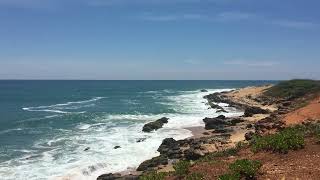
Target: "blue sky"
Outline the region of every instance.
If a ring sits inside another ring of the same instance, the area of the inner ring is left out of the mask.
[[[0,79],[276,79],[309,78],[320,79],[320,1],[316,0],[303,1],[299,0],[160,0],[0,0]]]

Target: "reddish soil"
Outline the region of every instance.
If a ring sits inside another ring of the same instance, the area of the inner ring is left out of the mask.
[[[191,169],[191,172],[198,172],[206,175],[206,180],[210,180],[217,179],[219,175],[221,175],[228,172],[228,164],[235,161],[237,159],[244,159],[259,160],[263,165],[258,175],[258,179],[263,179],[278,180],[282,179],[289,180],[320,180],[320,144],[318,144],[317,140],[312,138],[306,139],[306,145],[304,149],[299,150],[295,151],[291,151],[287,154],[283,154],[267,152],[253,153],[248,149],[244,149],[239,152],[237,156],[232,157],[228,157],[217,159],[213,162],[199,163],[195,164]]]
[[[297,124],[299,124],[307,120],[320,120],[320,96],[318,96],[318,97],[311,101],[305,106],[287,114],[284,118],[284,122],[288,125]]]

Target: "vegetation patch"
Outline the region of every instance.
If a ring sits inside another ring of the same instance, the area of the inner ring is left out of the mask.
[[[229,165],[229,170],[232,172],[230,173],[219,176],[219,180],[240,180],[241,178],[250,179],[254,179],[262,165],[260,161],[256,161],[245,159],[241,159],[243,160],[237,160],[233,163]]]
[[[166,177],[170,175],[170,173],[160,172],[159,172],[154,171],[150,172],[146,174],[141,175],[139,178],[139,180],[164,180],[165,178]]]
[[[278,98],[293,99],[301,97],[309,93],[312,93],[320,91],[320,81],[298,79],[297,79],[296,80],[284,81],[274,86],[267,90],[264,94],[267,96]]]
[[[288,153],[289,150],[295,150],[300,149],[304,147],[304,135],[299,128],[295,127],[291,127],[283,130],[276,134],[262,137],[257,137],[256,135],[253,139],[251,147],[254,152],[261,151],[261,150],[277,152],[284,153]]]
[[[173,166],[174,170],[175,168],[175,172],[174,174],[180,177],[184,177],[187,173],[188,175],[189,169],[189,168],[191,165],[189,161],[183,160],[181,161],[180,161]]]

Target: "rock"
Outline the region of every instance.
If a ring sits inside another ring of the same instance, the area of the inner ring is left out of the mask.
[[[206,132],[204,132],[203,135],[210,135],[210,133]]]
[[[238,124],[239,123],[245,122],[244,121],[244,120],[240,118],[233,118],[230,120],[231,126],[234,126]]]
[[[204,156],[204,152],[203,154],[200,149],[188,148],[190,149],[188,149],[183,153],[186,155],[184,155],[187,160],[197,160],[203,156]]]
[[[245,127],[248,129],[254,128],[253,127],[253,125],[251,124],[249,124]]]
[[[160,146],[159,145],[158,152],[162,155],[164,155],[171,159],[176,159],[182,157],[182,151],[180,149],[180,142],[177,141],[172,138],[166,138],[166,140],[165,138]],[[183,143],[182,141],[181,143]]]
[[[202,89],[201,92],[209,92],[205,89]]]
[[[227,113],[229,112],[223,109],[219,109],[221,110],[217,110],[216,113]]]
[[[152,159],[145,161],[141,164],[139,166],[137,169],[137,171],[145,171],[156,167],[160,165],[167,165],[168,163],[168,158],[164,156],[160,155],[160,156],[152,158]]]
[[[121,146],[115,146],[114,149],[118,149],[122,147]]]
[[[263,109],[259,107],[255,107],[253,106],[251,107],[247,107],[245,110],[244,116],[247,117],[251,117],[255,114],[267,114],[270,112],[267,110]]]
[[[162,118],[157,120],[156,121],[145,124],[142,131],[145,132],[150,132],[154,130],[156,130],[162,128],[164,124],[168,123],[168,121],[169,119],[165,117]]]
[[[140,138],[135,142],[139,143],[142,142],[146,140],[146,138]]]
[[[117,180],[121,178],[121,174],[117,174],[119,173],[115,174],[110,173],[108,174],[104,174],[98,177],[97,180]]]
[[[203,120],[205,124],[205,128],[206,130],[215,129],[220,129],[224,127],[224,126],[228,124],[228,122],[224,120],[226,119],[225,116],[221,115],[215,118],[207,118],[203,119]]]
[[[86,151],[90,150],[90,147],[87,147],[83,150]]]
[[[250,131],[245,134],[245,139],[248,141],[252,139],[254,135],[254,132]]]

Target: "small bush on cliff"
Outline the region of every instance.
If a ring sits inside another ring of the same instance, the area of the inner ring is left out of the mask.
[[[194,173],[189,174],[186,178],[186,180],[204,180],[205,179],[203,174],[194,172]]]
[[[229,165],[229,169],[235,174],[240,174],[240,176],[245,178],[248,179],[252,179],[254,178],[261,167],[262,166],[261,162],[257,161],[250,160],[246,159],[241,159],[243,160],[237,160],[233,163]]]
[[[300,129],[296,127],[290,127],[292,128],[287,128],[276,134],[262,137],[254,137],[252,142],[252,150],[255,152],[263,150],[270,151],[278,152],[282,153],[286,153],[290,150],[295,150],[300,149],[304,147],[304,136]]]
[[[240,180],[241,178],[240,174],[234,173],[228,173],[230,174],[226,174],[219,176],[218,180]]]
[[[241,159],[243,160],[237,160],[233,163],[229,165],[229,170],[232,172],[230,173],[219,176],[218,180],[240,180],[241,178],[250,179],[254,179],[255,177],[262,165],[259,161],[255,161],[246,159]]]
[[[164,172],[159,172],[159,173],[155,171],[151,171],[153,172],[150,172],[139,177],[139,180],[164,180],[166,176],[170,175],[169,174]]]
[[[173,166],[173,167],[175,170],[175,175],[182,177],[188,174],[189,170],[189,168],[191,165],[189,161],[181,160],[183,161],[180,161]]]
[[[284,81],[272,87],[265,92],[265,95],[278,98],[290,98],[292,99],[301,97],[309,93],[313,93],[319,91],[320,91],[320,81],[309,80],[295,79],[297,80]]]

